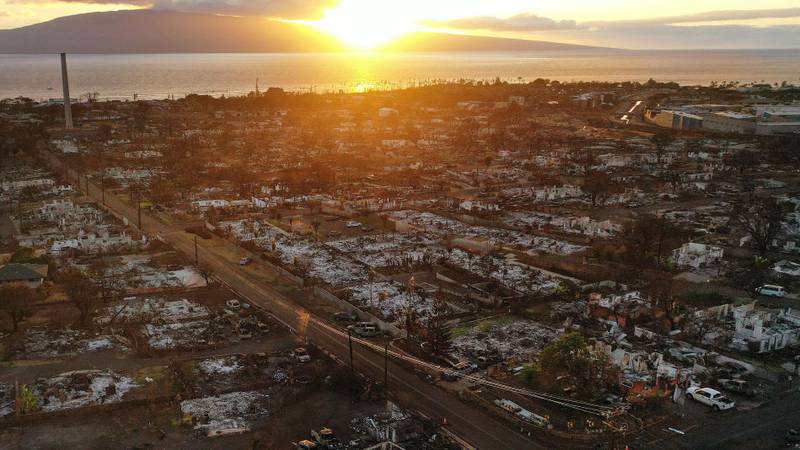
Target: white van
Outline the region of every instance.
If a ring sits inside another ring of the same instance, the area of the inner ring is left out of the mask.
[[[545,427],[549,425],[549,420],[546,418],[537,414],[531,412],[525,409],[522,409],[518,411],[517,410],[516,415],[523,420],[541,427]]]
[[[787,292],[784,287],[776,285],[762,285],[756,289],[756,293],[760,295],[782,298],[786,296]]]
[[[519,405],[512,401],[504,399],[500,399],[493,401],[497,406],[513,414],[519,413],[518,412],[523,409]]]
[[[354,332],[358,335],[364,337],[368,337],[377,336],[381,332],[375,324],[368,322],[360,322],[353,325],[346,327],[350,330]]]

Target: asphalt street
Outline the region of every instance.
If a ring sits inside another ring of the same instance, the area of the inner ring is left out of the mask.
[[[554,443],[552,436],[535,436],[530,438],[517,432],[496,418],[479,409],[467,405],[454,396],[420,378],[411,370],[390,360],[388,382],[390,391],[401,405],[418,410],[434,420],[442,422],[446,419],[448,429],[474,448],[483,449],[542,449],[571,447],[566,443]],[[222,281],[247,300],[269,312],[277,319],[316,345],[330,352],[343,361],[349,361],[349,345],[346,336],[341,335],[311,316],[308,312],[270,285],[263,282],[238,264],[238,257],[231,257],[232,252],[223,255],[202,239],[197,239],[199,260]],[[195,242],[194,236],[173,225],[167,224],[142,211],[141,217],[142,230],[150,234],[154,234],[194,260]],[[377,380],[383,380],[384,356],[357,345],[354,358],[354,365],[357,370]],[[137,208],[124,202],[107,191],[105,195],[105,205],[116,214],[126,217],[131,224],[137,225]],[[64,174],[64,167],[62,161],[49,153],[42,153],[53,170]],[[99,186],[89,181],[88,195],[102,204],[102,194]],[[69,168],[69,179],[78,186],[78,173]],[[80,188],[86,194],[86,179],[80,177]],[[245,251],[238,248],[234,250],[245,256]]]

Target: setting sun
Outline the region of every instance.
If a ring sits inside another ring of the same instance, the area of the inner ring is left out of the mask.
[[[416,19],[409,14],[408,10],[399,9],[389,4],[372,0],[345,0],[335,8],[326,10],[322,19],[315,23],[316,26],[334,35],[350,46],[357,49],[372,49],[414,30],[416,26]]]

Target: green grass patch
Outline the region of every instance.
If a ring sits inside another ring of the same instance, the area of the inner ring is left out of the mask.
[[[488,332],[495,327],[504,325],[515,321],[515,317],[505,316],[484,320],[477,323],[453,328],[450,333],[453,338],[465,336],[474,332]]]

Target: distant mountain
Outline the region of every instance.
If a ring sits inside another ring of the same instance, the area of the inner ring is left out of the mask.
[[[336,38],[309,25],[290,23],[255,17],[237,17],[169,11],[135,10],[84,14],[63,17],[50,21],[10,30],[0,30],[0,53],[204,53],[227,52],[256,53],[325,52],[346,50],[345,46]],[[497,51],[530,50],[580,50],[593,48],[588,47],[547,42],[434,33],[413,33],[387,46],[392,51]]]
[[[543,41],[489,37],[428,32],[418,32],[403,36],[385,47],[390,50],[425,52],[458,51],[539,51],[570,50],[597,50],[601,48]]]
[[[338,50],[342,46],[334,39],[309,26],[281,22],[255,17],[236,17],[166,11],[134,10],[74,15],[16,29],[0,31],[0,53],[55,53],[59,52],[86,53],[168,53],[229,52],[297,52]]]

